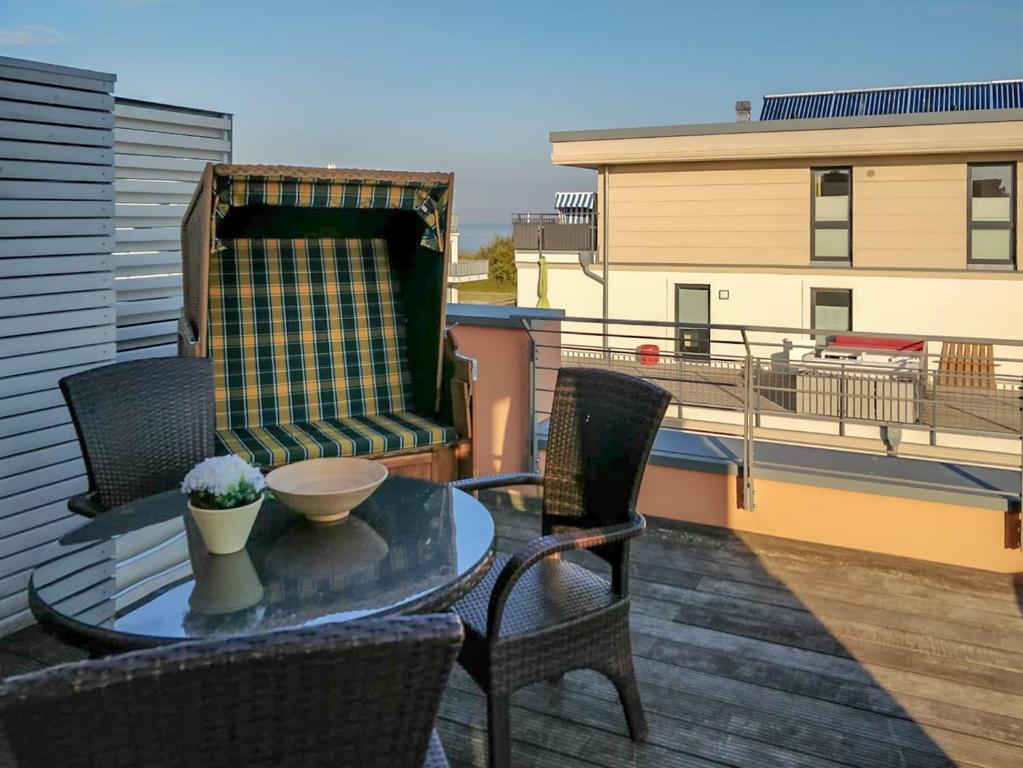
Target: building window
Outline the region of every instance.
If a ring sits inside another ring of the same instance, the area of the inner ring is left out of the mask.
[[[812,261],[850,262],[852,254],[851,238],[852,234],[851,220],[852,208],[852,168],[835,168],[812,169],[811,256]]]
[[[811,288],[811,327],[815,330],[821,330],[836,333],[850,332],[853,328],[852,311],[852,291],[844,289],[822,288]],[[831,333],[815,335],[815,340],[818,346],[823,346]]]
[[[968,264],[1012,266],[1015,259],[1015,176],[1013,164],[975,164],[968,167],[968,241],[967,246]]]
[[[702,284],[676,284],[676,319],[678,323],[689,325],[709,325],[711,320],[710,311],[710,285]],[[676,349],[682,355],[708,356],[710,352],[710,328],[688,327],[678,327],[677,332]]]

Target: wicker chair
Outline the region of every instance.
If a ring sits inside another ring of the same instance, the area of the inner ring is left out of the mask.
[[[198,358],[158,358],[112,364],[61,378],[60,386],[72,417],[81,446],[90,489],[69,499],[70,511],[90,517],[135,499],[177,487],[190,466],[214,453],[215,424],[212,367],[209,360]]]
[[[0,690],[0,717],[11,754],[23,768],[62,766],[66,768],[192,768],[234,766],[250,768],[329,767],[402,768],[447,766],[439,740],[432,731],[445,684],[463,635],[457,617],[449,614],[364,621],[225,640],[192,642],[62,666],[7,680]]]
[[[640,483],[656,434],[671,396],[666,391],[642,380],[610,371],[576,368],[559,371],[551,415],[545,474],[523,473],[457,481],[451,484],[466,491],[522,484],[543,485],[542,535],[512,556],[502,555],[478,587],[453,606],[466,626],[466,639],[459,661],[487,694],[490,761],[492,768],[510,766],[509,701],[513,691],[538,681],[556,680],[571,669],[593,669],[606,675],[618,689],[633,740],[644,739],[647,728],[633,669],[629,632],[628,564],[630,539],[642,533],[646,522],[635,510]],[[584,567],[551,556],[565,550],[588,549],[611,565],[611,584]]]

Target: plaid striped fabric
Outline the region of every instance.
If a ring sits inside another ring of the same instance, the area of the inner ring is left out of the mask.
[[[372,455],[399,450],[454,442],[457,438],[456,430],[406,411],[353,417],[345,419],[328,419],[227,430],[217,429],[217,454],[233,453],[262,468],[269,468],[309,458]]]
[[[377,181],[340,181],[261,176],[218,176],[216,186],[218,215],[224,216],[231,207],[259,204],[273,206],[415,210],[427,225],[421,240],[421,245],[439,251],[445,250],[442,246],[449,199],[449,187],[445,184],[428,185]]]
[[[221,450],[235,452],[262,466],[315,456],[363,455],[454,440],[453,432],[408,412],[410,401],[405,334],[396,281],[392,280],[385,240],[285,239],[238,239],[221,241],[210,261],[209,290],[209,350],[214,362],[218,440]]]

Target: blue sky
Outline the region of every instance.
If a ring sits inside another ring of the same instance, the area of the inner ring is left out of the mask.
[[[1023,0],[763,0],[584,2],[522,0],[518,3],[364,0],[359,2],[159,0],[0,0],[0,54],[116,72],[119,95],[234,112],[238,161],[456,171],[456,206],[465,225],[506,224],[511,211],[550,210],[554,191],[593,188],[593,173],[550,166],[548,131],[731,120],[735,99],[753,99],[755,112],[764,93],[1023,76]]]

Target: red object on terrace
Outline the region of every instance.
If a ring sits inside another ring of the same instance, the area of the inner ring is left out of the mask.
[[[643,365],[651,366],[659,364],[660,352],[658,345],[650,344],[642,344],[637,349],[637,357],[639,362]]]
[[[924,341],[920,340],[896,338],[865,337],[845,336],[837,335],[828,340],[828,346],[835,347],[859,349],[869,349],[914,352],[923,352],[925,347]]]

